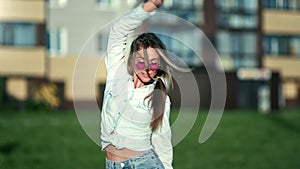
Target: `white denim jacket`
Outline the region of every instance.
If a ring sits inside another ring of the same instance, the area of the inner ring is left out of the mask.
[[[163,117],[162,123],[156,131],[152,132],[150,125],[152,117],[152,110],[148,105],[148,101],[143,99],[154,90],[155,83],[138,88],[134,88],[133,83],[133,77],[127,73],[127,65],[125,59],[124,52],[126,45],[128,35],[133,32],[136,28],[142,24],[144,20],[150,17],[155,12],[149,13],[144,11],[141,5],[140,5],[114,23],[111,28],[108,43],[107,54],[105,58],[107,77],[104,99],[101,117],[101,142],[103,151],[110,144],[114,145],[117,149],[127,148],[136,151],[144,151],[153,148],[158,155],[163,164],[166,169],[172,169],[173,151],[171,141],[171,133],[169,121],[170,109],[171,104],[168,95],[165,104],[165,111]]]

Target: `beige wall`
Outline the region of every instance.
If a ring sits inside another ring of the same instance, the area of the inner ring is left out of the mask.
[[[74,83],[80,83],[80,88],[75,89],[76,98],[80,100],[93,100],[99,96],[98,84],[105,83],[106,75],[104,60],[98,57],[82,57],[77,61],[78,56],[55,57],[47,59],[49,66],[46,70],[45,61],[45,53],[44,48],[32,49],[14,49],[0,48],[0,76],[8,76],[12,75],[12,77],[8,79],[7,86],[8,94],[20,100],[25,100],[28,96],[26,77],[34,77],[45,78],[48,73],[50,81],[57,82],[63,82],[65,86],[64,90],[65,90],[64,96],[68,101],[72,101],[73,98],[73,79],[75,74],[77,79]],[[86,91],[91,91],[92,87],[94,91],[92,94]]]
[[[300,13],[298,12],[290,12],[274,10],[264,10],[263,13],[263,22],[262,20],[263,26],[263,32],[267,33],[282,34],[280,33],[287,34],[300,34]]]
[[[290,99],[297,99],[298,95],[298,89],[300,86],[298,86],[296,82],[290,81],[285,82],[283,83],[283,87],[285,98]]]
[[[80,99],[85,100],[93,100],[94,98],[99,96],[99,92],[97,86],[99,83],[104,83],[106,77],[105,64],[103,59],[98,57],[80,57],[77,63],[77,56],[68,56],[64,57],[56,57],[50,58],[49,80],[53,81],[64,82],[65,86],[65,96],[68,101],[72,100],[73,96]],[[73,94],[73,78],[74,74],[78,80],[74,81],[74,83],[80,83],[80,87],[76,89],[75,96]],[[87,91],[96,90],[92,93],[87,92]],[[94,89],[91,89],[91,84]],[[76,65],[76,70],[75,68]]]
[[[7,86],[6,90],[8,94],[18,100],[19,100],[23,101],[27,99],[28,95],[28,82],[23,78],[11,78],[7,80]]]
[[[23,100],[27,99],[28,95],[28,82],[25,77],[44,78],[45,76],[46,52],[44,47],[36,47],[32,48],[20,47],[13,47],[15,46],[8,47],[0,46],[0,76],[8,76],[7,85],[7,91],[9,95],[19,100]],[[0,0],[0,22],[22,22],[45,23],[45,0]]]
[[[279,71],[283,80],[283,90],[285,98],[293,100],[298,98],[298,90],[300,87],[300,85],[295,82],[300,79],[300,57],[292,56],[280,56],[276,57],[272,56],[264,56],[263,66],[272,70]],[[263,13],[263,22],[262,20],[263,26],[262,26],[264,34],[294,35],[300,35],[300,13],[298,12],[285,11],[273,10],[264,10]]]
[[[293,78],[300,79],[300,58],[295,58],[287,57],[281,56],[283,57],[277,57],[265,56],[263,62],[263,66],[270,69],[280,71],[281,75],[284,79],[291,79]]]
[[[45,0],[0,0],[0,20],[5,21],[28,21],[33,22],[44,23],[45,21],[45,7],[44,9],[45,4]]]
[[[274,58],[275,57],[266,56],[263,61],[264,67],[269,68],[269,69],[279,71],[281,75],[283,82],[283,90],[285,98],[290,99],[296,99],[299,97],[298,94],[298,88],[300,88],[300,85],[295,82],[294,79],[300,79],[300,58],[283,57],[285,56]]]
[[[46,61],[45,54],[45,47],[27,48],[1,47],[0,45],[0,75],[4,76],[9,75],[25,76],[36,77],[44,77],[45,75],[45,59]]]

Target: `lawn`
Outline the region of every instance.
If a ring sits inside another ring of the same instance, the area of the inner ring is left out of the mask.
[[[189,133],[174,149],[174,168],[183,169],[258,169],[298,169],[300,165],[300,111],[294,109],[268,114],[261,114],[253,111],[226,111],[216,131],[210,139],[202,144],[198,143],[198,138],[206,117],[206,111],[201,111],[192,129]],[[74,112],[34,112],[12,113],[0,111],[0,169],[93,169],[104,168],[104,154],[96,144],[91,140],[87,136],[79,124]],[[172,112],[171,121],[176,119],[177,115],[176,111]],[[189,116],[189,112],[186,112],[186,116]]]

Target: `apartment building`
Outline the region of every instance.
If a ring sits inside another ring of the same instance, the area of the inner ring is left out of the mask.
[[[46,59],[45,34],[46,30],[45,5],[45,0],[0,0],[0,72],[1,82],[7,93],[9,95],[17,100],[22,101],[26,100],[28,96],[29,79],[40,79],[45,77],[46,67]],[[1,93],[1,100],[3,99],[3,95]]]
[[[262,28],[264,53],[263,58],[263,66],[270,69],[280,72],[281,76],[282,76],[284,96],[286,101],[286,105],[295,106],[300,104],[300,36],[300,23],[298,22],[300,19],[300,1],[296,0],[263,0],[262,5],[263,6],[262,13]]]
[[[99,85],[105,83],[105,67],[103,57],[105,53],[109,28],[110,23],[122,15],[135,5],[135,1],[127,0],[128,1],[112,0],[85,0],[84,2],[81,0],[49,0],[46,6],[46,10],[47,40],[47,55],[49,59],[48,68],[46,71],[48,80],[55,82],[60,82],[64,84],[64,98],[70,107],[75,96],[77,100],[84,102],[88,102],[95,99],[95,95],[98,98],[100,94]],[[78,79],[83,79],[79,81],[73,80],[75,75]],[[79,87],[73,90],[74,85],[80,85]],[[95,82],[93,87],[89,82]],[[90,88],[94,88],[94,93]],[[91,79],[87,80],[88,76]]]
[[[94,93],[87,93],[85,90],[91,86],[85,85],[83,78],[81,87],[75,92],[77,97],[84,101],[94,100],[95,96],[99,97],[99,84],[105,82],[105,71],[103,57],[104,56],[109,24],[134,6],[137,2],[130,0],[125,1],[113,0],[85,0],[87,1],[76,0],[0,0],[0,75],[1,101],[7,103],[11,101],[11,99],[21,103],[33,97],[35,90],[39,89],[44,82],[49,83],[55,83],[56,87],[59,86],[59,92],[61,104],[68,105],[67,107],[72,107],[73,97],[73,78],[76,71],[77,58],[82,58],[80,73],[81,76],[94,76],[95,84]],[[91,72],[85,71],[92,67],[96,69]]]
[[[168,0],[165,5],[165,10],[169,13],[174,14],[191,22],[203,30],[218,52],[220,58],[227,78],[228,85],[227,106],[233,108],[251,108],[258,107],[261,97],[265,93],[269,99],[269,107],[276,109],[286,106],[296,106],[300,104],[299,67],[299,56],[300,44],[299,35],[300,27],[298,22],[300,14],[300,2],[296,0],[219,0],[201,1],[194,0],[186,1]],[[239,80],[238,73],[244,70],[249,70],[248,75],[261,75],[265,77],[243,77]],[[198,56],[189,55],[186,60],[187,64],[201,67],[201,63],[192,64],[188,61],[196,62],[192,58]],[[181,47],[170,43],[172,50],[178,49],[182,51],[186,51]],[[272,77],[266,77],[269,71],[272,71]],[[178,56],[186,56],[186,53],[179,53]],[[188,38],[193,38],[191,34]]]
[[[0,78],[0,90],[2,90],[1,85],[5,80],[6,93],[20,101],[30,98],[30,85],[40,81],[47,81],[63,85],[62,98],[71,106],[74,95],[74,78],[78,73],[81,77],[80,88],[76,89],[75,97],[83,101],[94,100],[95,94],[98,99],[101,93],[99,85],[105,83],[105,71],[103,59],[106,43],[109,23],[134,7],[139,0],[88,0],[84,1],[76,0],[0,0]],[[260,90],[264,90],[268,85],[267,94],[275,108],[283,104],[282,99],[287,106],[299,105],[300,73],[299,67],[300,59],[300,26],[297,22],[300,18],[300,3],[296,0],[192,0],[185,1],[176,0],[165,0],[165,5],[158,11],[175,15],[193,24],[205,33],[218,52],[224,68],[228,83],[227,108],[254,108],[258,106]],[[182,42],[193,39],[193,44],[201,48],[199,40],[195,39],[193,30],[182,27],[175,22],[170,21],[163,23],[151,23],[153,28],[169,34],[182,35],[183,39],[175,39],[170,36],[159,35],[170,51],[181,58],[189,66],[203,70],[204,66],[198,56]],[[264,74],[266,70],[272,70],[273,79],[249,80],[240,80],[237,73],[245,68],[249,68]],[[209,84],[209,79],[205,78],[200,80],[201,86],[205,88],[200,95],[206,98],[210,98],[207,88]],[[92,75],[94,79],[93,93],[85,91],[91,88],[91,84],[85,83]],[[81,66],[78,68],[78,59]]]

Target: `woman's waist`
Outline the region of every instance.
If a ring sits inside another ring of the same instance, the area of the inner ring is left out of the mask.
[[[126,148],[118,149],[114,146],[111,144],[105,148],[106,156],[106,158],[111,161],[118,162],[124,161],[132,158],[144,152],[145,151],[137,151]]]

